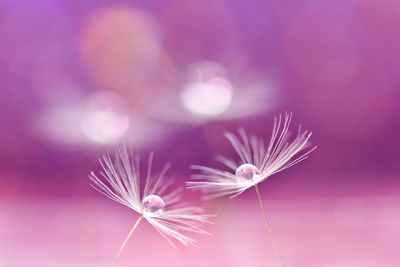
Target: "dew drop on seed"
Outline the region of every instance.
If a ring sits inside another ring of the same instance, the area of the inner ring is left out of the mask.
[[[162,213],[165,209],[165,204],[162,198],[156,195],[149,195],[144,198],[142,202],[143,208],[143,213],[155,215],[158,215]]]
[[[242,165],[238,167],[235,174],[238,182],[242,182],[255,181],[260,176],[260,172],[258,169],[258,168],[251,164],[242,164]]]

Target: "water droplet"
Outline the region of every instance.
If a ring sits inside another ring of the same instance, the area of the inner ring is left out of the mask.
[[[158,215],[162,213],[165,209],[165,204],[162,198],[156,195],[149,195],[144,198],[142,202],[143,208],[143,213],[149,214],[152,215]]]
[[[260,172],[258,169],[258,168],[251,164],[242,164],[242,165],[238,167],[235,174],[238,182],[246,182],[250,181],[254,182],[260,176]]]

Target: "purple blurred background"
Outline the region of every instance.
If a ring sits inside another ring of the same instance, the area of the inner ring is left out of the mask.
[[[0,0],[0,264],[6,266],[107,266],[137,217],[132,211],[101,196],[88,186],[88,173],[99,168],[97,159],[123,140],[143,156],[154,149],[156,168],[170,160],[174,165],[169,174],[181,185],[190,178],[189,164],[204,164],[216,167],[213,156],[220,154],[236,156],[222,132],[242,127],[252,134],[269,139],[274,117],[287,110],[294,113],[293,132],[300,125],[313,131],[312,141],[319,147],[306,161],[271,178],[260,186],[280,250],[288,266],[343,267],[400,266],[400,167],[399,163],[400,109],[400,2],[396,0],[259,1],[255,0],[150,0],[146,1]],[[234,200],[220,199],[201,203],[199,193],[185,192],[187,200],[219,215],[208,229],[214,236],[198,236],[199,248],[181,248],[175,252],[146,222],[140,225],[119,261],[120,266],[279,266],[279,260],[274,252],[254,191],[249,190]]]

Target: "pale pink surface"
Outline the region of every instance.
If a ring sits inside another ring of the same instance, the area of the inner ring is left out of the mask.
[[[400,259],[398,255],[400,228],[399,197],[395,190],[381,187],[378,193],[364,191],[338,194],[306,194],[300,194],[283,189],[281,193],[265,194],[269,191],[266,186],[262,186],[263,196],[278,245],[288,266],[342,267],[349,266],[400,266]],[[2,199],[0,208],[2,216],[0,223],[0,266],[36,266],[45,267],[74,266],[107,266],[137,218],[135,213],[126,208],[100,197],[95,199],[84,199],[70,202],[53,199],[20,200]],[[279,262],[267,233],[265,223],[254,192],[250,191],[237,199],[206,202],[207,209],[219,215],[214,220],[215,224],[207,227],[213,236],[197,236],[199,248],[181,247],[175,251],[145,220],[140,224],[119,260],[120,266],[228,266],[232,267],[251,266],[279,266]]]

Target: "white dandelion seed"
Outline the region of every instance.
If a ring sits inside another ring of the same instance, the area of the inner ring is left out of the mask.
[[[150,154],[146,176],[146,182],[142,195],[140,188],[140,180],[139,157],[134,155],[127,150],[125,146],[120,145],[112,158],[109,154],[102,157],[99,161],[103,170],[100,173],[100,178],[92,171],[89,176],[91,186],[95,189],[109,198],[138,212],[140,216],[125,239],[110,266],[112,266],[120,255],[127,242],[142,219],[146,219],[170,244],[174,246],[173,239],[185,245],[195,245],[196,241],[182,233],[182,231],[194,232],[202,234],[209,234],[200,228],[199,224],[209,222],[210,215],[200,215],[201,209],[193,207],[186,207],[182,204],[178,204],[180,197],[181,188],[176,189],[168,192],[172,184],[172,180],[166,180],[165,175],[171,164],[166,164],[157,175],[152,175],[151,172],[153,154]]]
[[[198,170],[200,173],[192,175],[195,180],[203,179],[206,181],[201,181],[187,182],[188,189],[201,190],[206,193],[206,198],[214,198],[229,195],[233,198],[242,193],[250,187],[254,186],[268,227],[275,249],[281,261],[282,266],[286,266],[285,265],[276,244],[269,221],[267,217],[258,187],[259,183],[267,179],[271,176],[292,166],[307,158],[310,153],[317,148],[316,146],[307,150],[310,146],[310,138],[312,133],[308,131],[302,131],[300,125],[297,136],[292,142],[289,142],[290,133],[289,128],[292,118],[292,113],[286,113],[274,119],[274,124],[271,139],[267,147],[264,141],[253,136],[248,136],[242,128],[238,130],[241,140],[232,133],[225,133],[225,135],[239,156],[240,160],[238,161],[218,155],[217,160],[227,167],[231,171],[227,171],[198,165],[192,166],[193,170]]]

